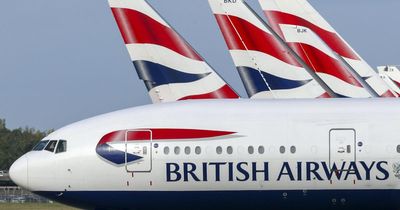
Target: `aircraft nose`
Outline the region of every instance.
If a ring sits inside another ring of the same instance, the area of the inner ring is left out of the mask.
[[[24,188],[28,188],[28,160],[26,157],[22,157],[13,163],[9,171],[9,174],[12,181],[19,186]]]

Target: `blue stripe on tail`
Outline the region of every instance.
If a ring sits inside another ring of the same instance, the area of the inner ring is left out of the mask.
[[[179,71],[159,64],[147,61],[133,61],[134,65],[136,69],[140,79],[144,80],[147,88],[150,90],[158,86],[167,84],[178,83],[188,83],[196,81],[208,76],[212,72],[201,74],[192,74]]]
[[[260,92],[270,91],[267,85],[261,76],[259,71],[255,69],[248,67],[237,67],[237,68],[248,93],[251,97]],[[261,72],[269,86],[273,90],[284,90],[297,88],[307,84],[313,80],[307,80],[301,81],[295,80],[291,80],[275,76],[262,71]]]

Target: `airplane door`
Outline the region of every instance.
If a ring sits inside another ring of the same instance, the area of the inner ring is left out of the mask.
[[[334,162],[337,166],[341,166],[343,162],[347,162],[347,163],[356,161],[356,131],[353,129],[331,129],[330,132],[330,167],[332,168]]]
[[[126,131],[125,136],[125,163],[126,171],[130,173],[137,172],[151,172],[152,168],[152,132],[149,130],[135,130],[133,131]]]

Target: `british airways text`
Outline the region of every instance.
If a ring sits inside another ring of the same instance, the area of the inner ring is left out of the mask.
[[[218,182],[225,181],[234,182],[257,181],[269,181],[273,180],[278,181],[309,181],[313,180],[318,181],[336,180],[341,181],[352,180],[365,181],[374,180],[383,181],[389,179],[388,165],[388,161],[374,161],[369,163],[362,161],[357,162],[346,162],[330,164],[326,162],[293,162],[295,163],[284,162],[273,170],[278,172],[271,175],[270,162],[241,162],[237,163],[231,162],[206,162],[199,164],[189,162],[179,163],[166,163],[166,181],[169,182],[202,182],[213,181]]]

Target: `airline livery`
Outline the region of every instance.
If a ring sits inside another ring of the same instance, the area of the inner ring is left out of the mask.
[[[387,85],[379,78],[379,76],[351,47],[315,9],[311,6],[307,0],[259,0],[265,14],[272,26],[302,58],[318,72],[323,73],[323,78],[329,79],[328,84],[332,84],[332,89],[336,90],[341,92],[343,96],[366,97],[365,92],[360,89],[363,87],[373,96],[390,97],[397,97],[397,94],[391,91]],[[338,84],[344,85],[347,83],[346,91],[336,89]]]
[[[370,78],[361,82],[351,57],[354,53],[338,56],[317,33],[295,23],[276,24],[282,39],[250,9],[245,2],[238,0],[208,0],[251,98],[284,98],[288,100],[242,100],[193,49],[143,0],[108,0],[140,79],[144,81],[155,104],[113,112],[71,124],[50,134],[38,143],[32,150],[21,157],[10,167],[10,177],[19,186],[52,200],[83,209],[106,210],[188,210],[220,209],[243,210],[291,210],[295,209],[314,210],[400,210],[400,100],[392,98],[349,99],[324,97],[346,97],[365,98],[375,96],[395,96],[390,92],[379,91]],[[269,14],[269,4],[276,10],[289,5],[287,0],[273,1],[260,1]],[[301,5],[294,4],[294,10],[301,10]],[[288,48],[284,40],[295,49]]]
[[[203,59],[157,12],[144,0],[135,1],[119,0],[110,0],[109,2],[113,13],[125,43],[140,79],[143,80],[148,90],[153,103],[168,102],[173,101],[195,99],[228,98],[240,98],[235,92]]]
[[[374,209],[396,210],[400,208],[400,145],[398,132],[400,123],[400,102],[396,99],[264,100],[201,100],[144,106],[107,114],[70,125],[47,136],[31,151],[15,162],[10,170],[11,179],[22,187],[53,200],[86,209],[257,209]]]
[[[227,3],[223,0],[208,0],[223,34],[230,52],[250,98],[254,99],[269,98],[315,98],[336,97],[335,93],[317,76],[313,70],[307,71],[302,62],[297,59],[284,43],[279,42],[279,37],[269,29],[265,23],[247,6],[245,2],[239,1],[232,3]]]

